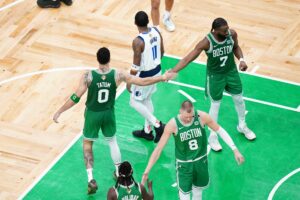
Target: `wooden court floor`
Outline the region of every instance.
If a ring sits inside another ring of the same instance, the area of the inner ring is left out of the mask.
[[[35,1],[27,0],[5,0],[0,2],[0,147],[0,199],[15,199],[33,183],[80,132],[82,125],[82,117],[84,106],[83,101],[71,110],[63,114],[60,124],[54,124],[51,119],[54,112],[66,99],[75,87],[82,72],[81,67],[97,67],[95,53],[99,47],[106,46],[110,48],[112,53],[112,67],[128,69],[132,62],[131,41],[138,34],[133,22],[133,17],[137,11],[144,10],[150,13],[150,0],[78,0],[70,7],[63,6],[59,9],[41,9],[36,6]],[[249,71],[264,75],[300,83],[300,0],[255,0],[251,1],[243,0],[226,0],[222,1],[200,0],[175,0],[172,16],[177,28],[174,33],[169,33],[162,28],[162,33],[164,38],[166,53],[182,57],[195,46],[195,44],[209,32],[213,19],[220,16],[224,17],[238,33],[239,41],[249,65]],[[204,53],[198,60],[205,61]],[[40,71],[46,72],[35,75],[31,73]],[[13,77],[17,80],[5,82]],[[162,0],[161,11],[165,8]],[[15,2],[15,6],[7,7]],[[28,77],[21,76],[28,73]]]

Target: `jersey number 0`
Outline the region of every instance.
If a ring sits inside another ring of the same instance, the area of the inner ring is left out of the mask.
[[[104,103],[108,101],[109,94],[109,90],[107,89],[100,89],[98,92],[98,102],[100,103]]]

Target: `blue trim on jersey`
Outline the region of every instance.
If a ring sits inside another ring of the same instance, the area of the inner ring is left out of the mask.
[[[157,65],[155,68],[147,71],[141,71],[139,75],[139,77],[143,78],[147,77],[151,77],[155,75],[161,71],[161,65]]]
[[[151,27],[154,29],[160,34],[160,31],[155,27]]]
[[[136,37],[139,38],[145,43],[145,41],[143,37],[139,35],[139,36]]]
[[[142,34],[147,34],[151,31],[151,27],[147,29],[149,30],[146,32],[142,32]]]

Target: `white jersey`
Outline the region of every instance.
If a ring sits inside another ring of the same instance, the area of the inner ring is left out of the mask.
[[[147,71],[153,69],[159,65],[161,64],[161,38],[159,33],[157,29],[152,27],[148,30],[150,31],[145,33],[141,33],[137,36],[144,42],[144,51],[143,51],[141,56],[140,71]]]
[[[141,33],[137,36],[144,42],[144,49],[142,53],[141,58],[140,68],[136,76],[143,77],[141,78],[147,77],[151,77],[161,75],[161,38],[159,33],[157,29],[152,27],[151,27],[149,31],[145,33]],[[146,86],[142,86],[132,85],[132,96],[137,100],[143,100],[149,98],[156,90],[156,85],[154,84],[152,85]]]

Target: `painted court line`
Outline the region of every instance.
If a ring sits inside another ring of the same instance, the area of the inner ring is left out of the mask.
[[[300,168],[298,168],[291,172],[280,180],[273,188],[270,193],[268,197],[268,200],[272,200],[274,196],[274,195],[280,186],[289,178],[299,172],[300,172]]]
[[[25,0],[18,0],[14,2],[0,8],[0,12],[4,10],[14,6],[24,1]]]
[[[300,112],[297,108],[294,108],[282,105],[269,102],[264,101],[251,98],[246,97],[242,97],[245,98],[243,99],[249,101],[266,105],[283,109],[288,110],[294,111],[296,112]],[[205,88],[188,84],[175,81],[170,80],[170,81],[167,82],[176,85],[182,86],[199,90],[204,91],[205,89]],[[222,93],[226,96],[232,96],[226,93]]]
[[[298,86],[300,86],[300,83],[295,82],[282,79],[268,76],[254,73],[239,71],[239,73],[246,74],[252,76],[260,77],[263,78],[267,79],[281,82],[290,84]],[[164,56],[176,59],[182,59],[182,57],[177,56],[168,54],[164,54]],[[199,64],[206,65],[206,62],[198,61],[193,61],[193,63]],[[171,66],[172,68],[175,66]]]
[[[76,136],[66,147],[48,166],[33,182],[19,197],[18,199],[20,200],[24,198],[33,187],[45,176],[48,172],[63,156],[74,144],[81,136],[82,134],[81,132],[76,135]],[[17,80],[24,78],[30,77],[36,75],[47,73],[57,72],[62,71],[80,71],[84,70],[97,69],[94,67],[71,67],[67,68],[53,68],[48,70],[44,70],[33,72],[28,73],[20,75],[1,81],[0,80],[0,85],[1,85]],[[126,84],[122,83],[118,88],[119,88],[116,94],[116,99],[123,93],[126,88]]]
[[[182,90],[177,90],[178,92],[187,98],[193,103],[197,102],[196,101],[195,99],[188,94]]]

